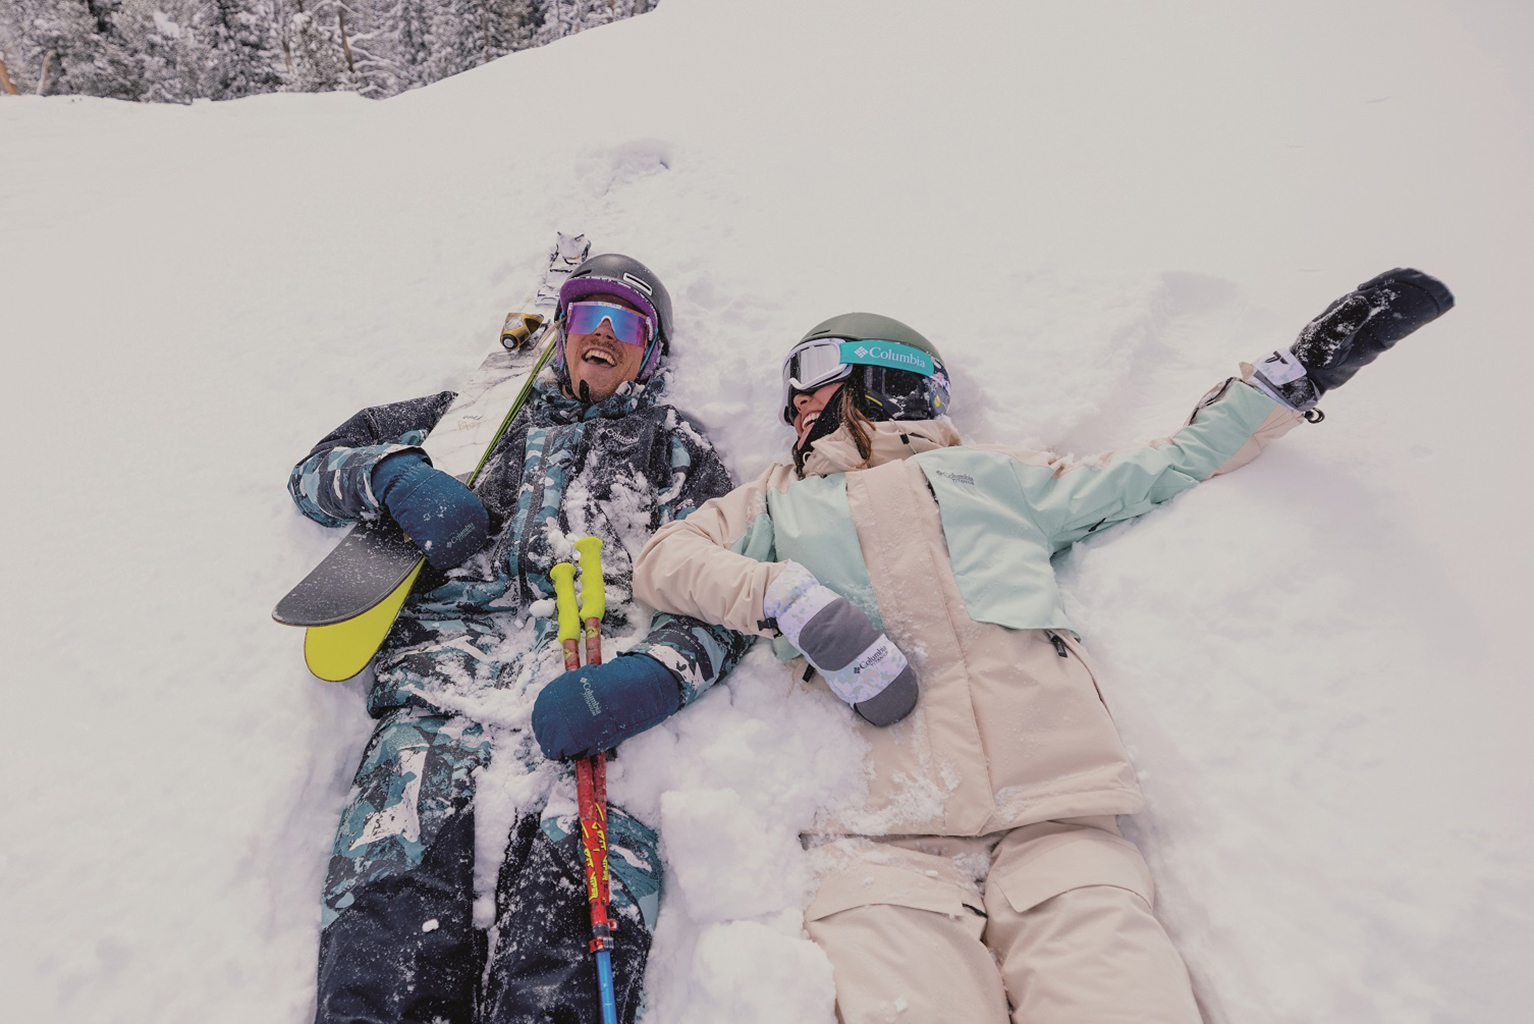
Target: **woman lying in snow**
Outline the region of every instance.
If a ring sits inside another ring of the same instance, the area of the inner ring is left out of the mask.
[[[1145,863],[1114,822],[1143,805],[1136,778],[1061,602],[1050,558],[1083,537],[1146,512],[1200,482],[1243,465],[1303,419],[1321,420],[1316,401],[1404,336],[1453,307],[1448,288],[1416,270],[1397,269],[1363,283],[1306,326],[1291,349],[1268,355],[1204,395],[1186,425],[1168,438],[1087,459],[964,444],[947,419],[948,379],[937,346],[901,322],[864,312],[833,317],[812,330],[787,354],[781,415],[796,431],[793,459],[659,530],[634,565],[635,593],[657,608],[773,638],[796,675],[828,687],[855,710],[868,749],[869,791],[856,805],[823,814],[809,845],[821,876],[806,927],[833,963],[841,1020],[926,1022],[1079,1021],[1195,1022],[1200,1020],[1183,963],[1153,913],[1153,888]],[[611,742],[573,712],[554,714],[552,685],[535,708],[534,729],[549,756],[575,756]]]

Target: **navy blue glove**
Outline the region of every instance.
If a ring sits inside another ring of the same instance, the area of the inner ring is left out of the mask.
[[[546,758],[565,759],[601,752],[665,720],[681,707],[681,689],[677,678],[658,661],[644,654],[626,654],[597,666],[568,671],[552,680],[537,696],[531,718],[533,732]]]
[[[399,452],[387,456],[373,468],[371,478],[374,491],[389,514],[415,544],[421,548],[428,562],[437,570],[446,570],[458,565],[483,546],[488,537],[488,513],[479,499],[467,486],[448,474],[434,468],[418,452]]]

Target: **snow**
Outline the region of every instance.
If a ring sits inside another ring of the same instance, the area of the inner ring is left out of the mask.
[[[676,395],[745,478],[784,453],[777,360],[810,325],[849,308],[881,311],[925,331],[953,363],[957,426],[970,439],[1088,453],[1167,433],[1234,364],[1283,345],[1334,297],[1382,269],[1411,264],[1447,280],[1460,306],[1323,401],[1327,422],[1298,430],[1252,466],[1080,547],[1061,567],[1068,601],[1148,794],[1149,810],[1127,826],[1158,878],[1160,912],[1187,959],[1211,1021],[1523,1022],[1534,1004],[1534,775],[1525,736],[1534,706],[1523,656],[1531,569],[1523,396],[1534,369],[1525,340],[1534,149],[1529,10],[1495,0],[1253,4],[876,3],[872,0],[668,0],[655,13],[530,50],[383,103],[342,95],[278,95],[181,108],[70,98],[4,98],[0,308],[10,465],[3,515],[8,707],[0,985],[9,1020],[298,1022],[311,1018],[320,885],[338,814],[368,731],[360,683],[322,685],[303,669],[300,633],[272,624],[269,608],[334,542],[291,508],[282,484],[311,443],[359,407],[444,389],[480,357],[560,227],[641,257],[665,277],[677,305]],[[661,831],[670,874],[649,978],[653,1021],[832,1022],[830,969],[799,925],[810,882],[796,836],[819,806],[855,790],[861,776],[846,713],[827,695],[795,690],[760,648],[727,686],[624,749],[612,786]]]

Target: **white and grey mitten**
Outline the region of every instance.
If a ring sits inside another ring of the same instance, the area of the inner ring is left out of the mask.
[[[821,584],[806,568],[791,560],[768,588],[764,597],[764,614],[774,620],[779,631],[823,675],[831,689],[863,718],[876,726],[888,726],[905,717],[915,706],[918,694],[916,675],[901,651],[852,603]]]

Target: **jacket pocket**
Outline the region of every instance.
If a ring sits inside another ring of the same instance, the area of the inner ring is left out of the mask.
[[[965,923],[976,939],[980,939],[985,923],[983,901],[978,892],[961,888],[948,881],[885,865],[863,863],[849,873],[833,875],[825,880],[805,913],[806,922],[818,921],[846,911],[868,907],[885,906],[940,914]]]
[[[1102,705],[1112,718],[1111,707],[1106,700],[1097,681],[1095,673],[1080,643],[1068,633],[1054,630],[1043,630],[1046,636],[1059,656],[1072,661],[1087,678]]]

